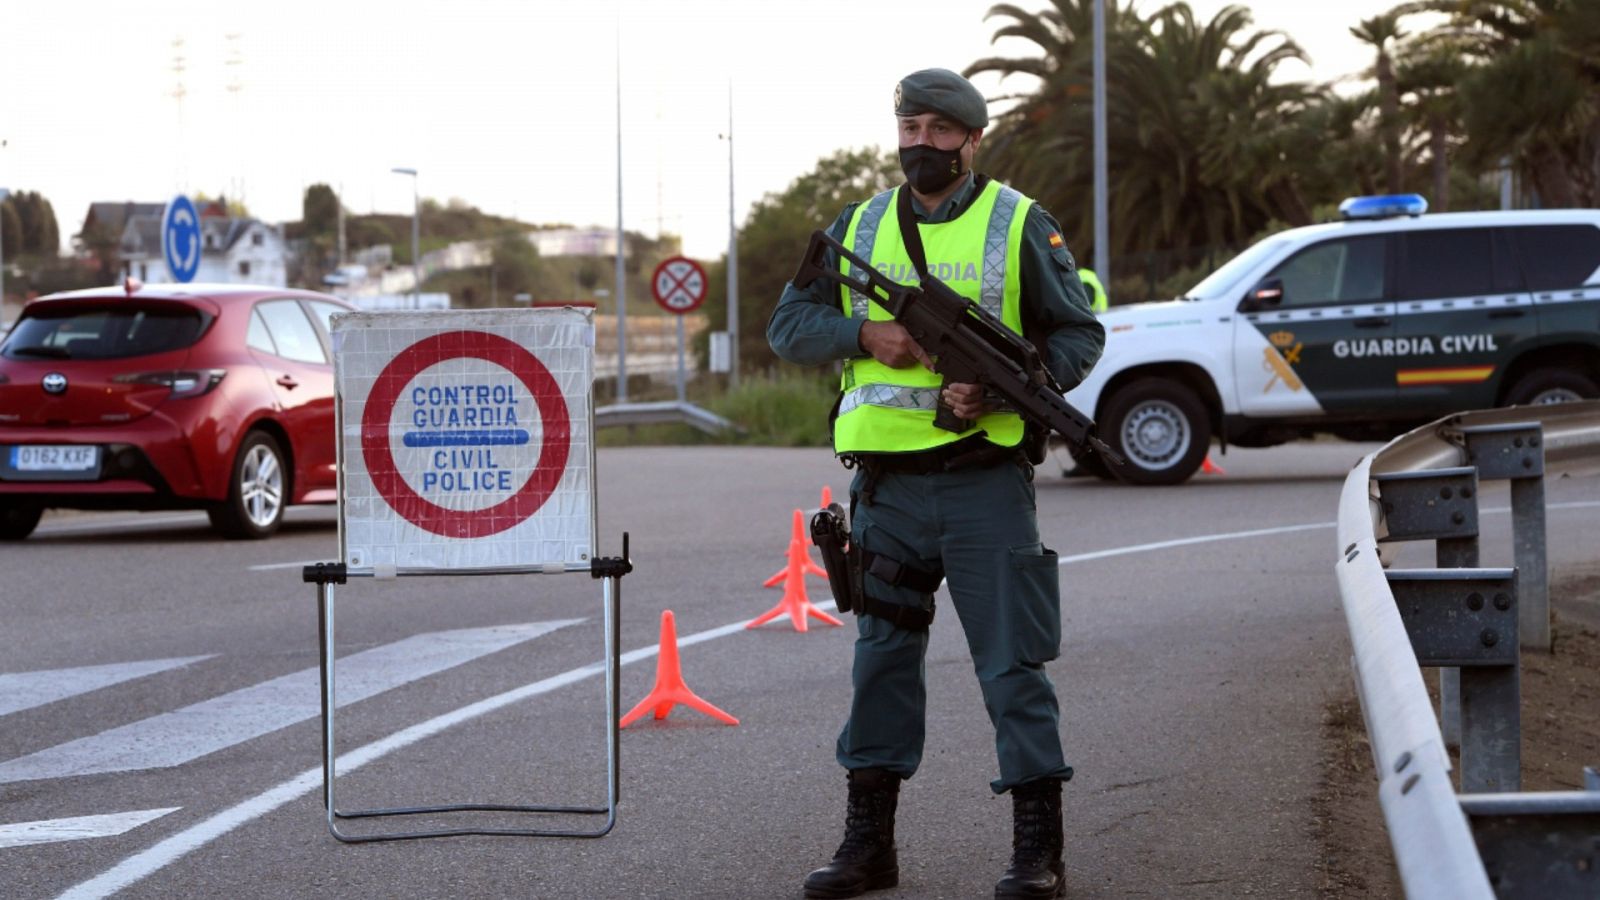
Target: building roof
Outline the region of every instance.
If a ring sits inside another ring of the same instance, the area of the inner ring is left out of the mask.
[[[128,220],[136,216],[154,216],[158,223],[166,204],[158,203],[138,203],[131,201],[120,202],[95,202],[91,204],[79,233],[84,234],[97,225],[105,229],[108,234],[121,236]]]
[[[139,259],[159,256],[162,252],[161,223],[164,207],[159,207],[154,214],[138,213],[128,220],[120,236],[119,249],[124,259]],[[227,253],[258,224],[271,233],[272,228],[253,218],[229,218],[207,217],[201,219],[202,253],[211,255]]]

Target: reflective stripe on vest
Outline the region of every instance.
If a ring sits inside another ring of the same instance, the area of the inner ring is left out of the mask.
[[[855,255],[870,260],[880,224],[885,212],[894,198],[894,191],[890,190],[879,194],[866,204],[856,228],[856,233],[852,248]],[[869,297],[852,290],[850,304],[852,317],[866,317],[868,313]],[[852,262],[849,273],[850,277],[860,280],[865,280],[865,275],[859,272]]]
[[[882,384],[871,384],[848,391],[841,400],[838,414],[842,416],[863,405],[902,409],[911,409],[931,411],[936,410],[939,393],[939,387],[913,387]]]
[[[909,452],[933,448],[983,430],[990,441],[1003,446],[1016,446],[1022,439],[1022,422],[1013,412],[996,412],[981,417],[973,429],[958,435],[932,426],[941,377],[917,365],[894,370],[869,357],[846,362],[841,385],[843,395],[835,425],[835,452]],[[928,254],[929,273],[969,300],[976,302],[1020,334],[1020,275],[1015,265],[1027,209],[1033,201],[1010,188],[991,180],[964,213],[951,221],[918,227]],[[895,212],[896,192],[891,189],[857,208],[843,242],[891,280],[914,285],[919,279],[901,239]],[[865,297],[841,287],[840,298],[847,315],[879,321],[891,319],[887,312]]]

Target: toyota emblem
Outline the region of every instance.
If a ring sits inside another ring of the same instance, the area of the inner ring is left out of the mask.
[[[42,380],[41,384],[45,392],[51,394],[60,394],[64,393],[67,387],[67,379],[65,375],[57,372],[53,372],[45,375]]]

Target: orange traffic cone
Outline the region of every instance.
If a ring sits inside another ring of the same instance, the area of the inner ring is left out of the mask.
[[[1221,467],[1216,465],[1212,460],[1208,453],[1202,465],[1202,470],[1203,474],[1212,475],[1225,476],[1226,472]]]
[[[809,561],[807,549],[802,537],[802,510],[796,509],[793,513],[793,529],[795,537],[790,542],[787,565],[783,573],[784,595],[779,604],[767,612],[748,623],[746,628],[755,628],[785,613],[789,615],[797,631],[807,632],[807,616],[813,617],[833,625],[844,625],[841,621],[811,604],[806,594],[805,583],[806,566]]]
[[[810,544],[805,534],[802,524],[802,512],[796,509],[786,558],[792,559],[798,545],[803,561],[804,572],[826,578],[826,570],[812,559],[810,552]],[[786,565],[763,582],[763,587],[773,587],[785,581],[789,574],[790,566],[786,561]],[[823,508],[832,500],[826,485],[823,489]]]
[[[681,673],[674,616],[670,610],[663,610],[655,684],[650,693],[621,719],[618,727],[625,727],[653,708],[655,720],[665,719],[673,706],[681,704],[688,706],[727,724],[738,725],[737,719],[699,697],[686,686]]]

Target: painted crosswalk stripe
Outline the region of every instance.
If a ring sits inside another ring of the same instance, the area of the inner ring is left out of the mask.
[[[0,849],[23,846],[119,835],[182,808],[168,808],[66,818],[9,824],[0,824]]]
[[[212,655],[153,660],[17,673],[0,673],[0,716],[43,705],[120,683],[210,659]]]
[[[192,705],[0,763],[0,783],[172,767],[320,715],[319,669],[309,668]],[[340,658],[337,673],[339,706],[347,705],[579,622],[575,619],[429,633]]]
[[[313,565],[319,562],[326,562],[325,558],[317,560],[310,560],[282,563],[262,564],[252,565],[247,567],[248,571],[270,571],[283,569],[302,568],[309,565]]]

